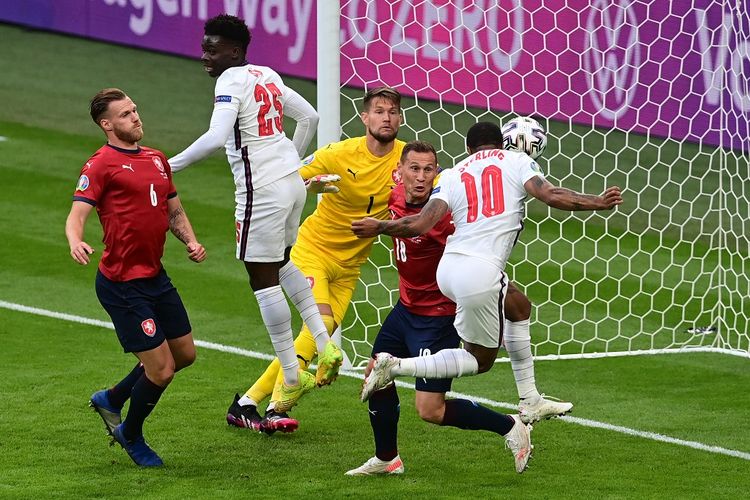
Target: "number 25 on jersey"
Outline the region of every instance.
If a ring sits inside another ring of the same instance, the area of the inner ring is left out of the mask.
[[[269,83],[264,86],[257,83],[254,90],[255,101],[261,104],[258,114],[258,132],[261,137],[269,136],[274,134],[274,123],[279,133],[283,133],[283,107],[279,99],[281,92],[277,86],[273,83]],[[266,117],[272,106],[277,111],[278,115],[272,119]]]

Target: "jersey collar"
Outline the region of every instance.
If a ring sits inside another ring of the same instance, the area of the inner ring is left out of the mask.
[[[135,150],[130,149],[126,149],[115,146],[111,144],[107,143],[106,145],[111,148],[119,152],[129,154],[137,154],[141,152],[141,149],[139,145]]]

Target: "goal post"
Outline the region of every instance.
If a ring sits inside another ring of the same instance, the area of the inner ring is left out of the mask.
[[[750,357],[750,181],[750,92],[746,69],[750,64],[750,17],[746,2],[697,0],[693,2],[649,2],[638,0],[499,0],[343,0],[324,3],[328,14],[317,22],[319,40],[325,30],[338,46],[318,45],[319,93],[328,75],[320,61],[334,58],[341,67],[335,106],[341,105],[338,130],[345,138],[363,134],[358,114],[364,89],[387,84],[402,91],[404,118],[400,139],[425,139],[436,145],[441,166],[450,167],[465,155],[463,132],[477,120],[505,121],[516,115],[533,116],[545,126],[550,142],[540,163],[550,181],[574,190],[600,194],[609,184],[623,187],[625,203],[611,213],[561,212],[529,200],[525,226],[507,269],[511,278],[532,299],[532,342],[537,358],[578,358],[670,352],[716,351]],[[397,276],[391,259],[389,238],[378,239],[343,324],[342,346],[355,367],[365,365],[377,330],[397,298]],[[332,111],[334,102],[318,98],[321,118]],[[322,144],[335,139],[319,135]]]

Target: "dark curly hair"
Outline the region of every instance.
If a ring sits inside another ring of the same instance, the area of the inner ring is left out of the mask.
[[[497,149],[502,149],[503,143],[503,138],[501,128],[497,124],[489,122],[478,122],[470,127],[466,136],[466,144],[469,150],[475,152],[480,146],[493,146]]]
[[[204,28],[204,34],[208,36],[220,36],[226,39],[234,42],[246,53],[249,44],[251,40],[251,34],[244,20],[238,17],[226,14],[221,14],[206,21]]]

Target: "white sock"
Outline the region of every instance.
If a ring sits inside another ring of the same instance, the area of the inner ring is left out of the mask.
[[[279,270],[279,281],[287,295],[295,306],[303,320],[312,333],[315,340],[318,352],[322,353],[330,339],[327,329],[321,317],[310,286],[308,282],[296,265],[295,266],[291,260]]]
[[[444,378],[455,378],[467,375],[475,375],[478,371],[478,363],[475,357],[467,351],[463,349],[445,349],[431,355],[400,359],[400,365],[392,369],[393,375],[406,375],[419,378],[439,379]]]
[[[540,396],[535,384],[534,362],[532,357],[529,319],[516,322],[505,321],[504,341],[507,353],[510,359],[517,388],[520,399],[531,398]]]
[[[246,395],[243,395],[238,401],[239,406],[243,407],[246,406],[256,406],[257,408],[257,402],[251,398]]]
[[[287,385],[296,385],[298,381],[297,371],[299,367],[293,340],[293,334],[291,328],[291,313],[281,286],[277,285],[254,292],[257,300],[262,318],[267,330],[276,354],[280,362],[284,375],[284,380]]]

